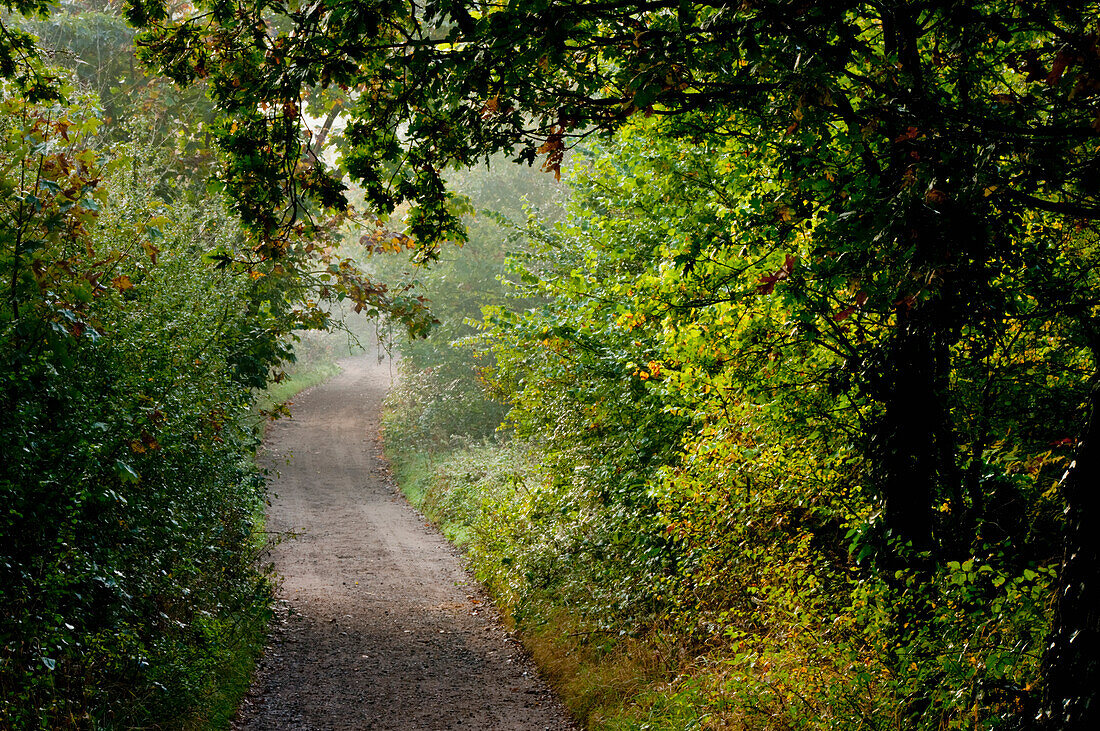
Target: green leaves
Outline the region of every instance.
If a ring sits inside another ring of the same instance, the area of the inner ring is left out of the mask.
[[[483,373],[494,396],[509,403],[517,437],[540,454],[545,480],[492,515],[493,537],[461,533],[509,602],[569,608],[608,632],[670,631],[680,647],[709,648],[727,683],[699,713],[725,718],[733,699],[751,698],[730,719],[786,720],[809,728],[847,728],[853,713],[884,725],[907,723],[926,729],[964,721],[991,728],[1014,713],[990,687],[1036,687],[1055,541],[1052,482],[1058,464],[1047,428],[1070,421],[1087,383],[1085,352],[1061,335],[1069,320],[1030,316],[1041,294],[1021,271],[1058,269],[1038,238],[994,239],[997,259],[984,259],[986,230],[927,190],[875,217],[837,190],[860,190],[865,201],[879,180],[806,182],[807,161],[792,172],[785,151],[722,139],[683,141],[670,136],[667,122],[640,119],[577,166],[569,215],[556,226],[527,226],[528,250],[509,259],[522,306],[488,308],[480,334],[468,340],[494,359]],[[914,547],[888,509],[891,486],[881,481],[883,465],[909,465],[928,434],[938,460],[914,513],[927,510],[936,544]],[[942,254],[922,233],[914,242],[898,225],[941,215],[958,225],[953,239],[933,238],[967,260],[956,266],[928,263]],[[475,500],[467,478],[445,471],[435,476],[447,511]],[[905,392],[920,394],[911,427],[899,428],[895,408]],[[544,533],[569,546],[568,559],[540,552]],[[928,392],[916,388],[936,370],[911,367],[925,357],[944,370]],[[825,147],[820,154],[856,175],[840,149]],[[1041,392],[1047,415],[1021,403]],[[704,666],[675,672],[709,679]],[[961,322],[949,337],[938,327]],[[933,357],[920,343],[940,343]]]
[[[119,479],[123,483],[128,483],[135,484],[140,481],[140,477],[136,471],[128,464],[120,460],[115,460],[115,469]]]
[[[97,101],[84,95],[69,104],[39,104],[12,93],[3,99],[0,121],[0,278],[5,282],[0,318],[0,437],[6,447],[0,466],[0,534],[0,592],[6,610],[0,620],[0,725],[7,727],[63,727],[79,717],[92,724],[155,725],[208,708],[210,690],[228,651],[265,610],[266,577],[254,567],[254,521],[262,502],[262,481],[248,465],[255,440],[243,421],[257,370],[261,385],[282,354],[274,316],[257,335],[251,321],[264,299],[248,276],[208,265],[201,254],[208,250],[239,256],[240,232],[217,199],[199,203],[177,188],[170,210],[151,181],[161,180],[172,155],[164,148],[139,142],[100,147]]]
[[[169,16],[161,3],[130,3],[128,16],[143,27],[144,55],[174,79],[207,85],[220,119],[204,126],[227,156],[220,178],[246,224],[244,235],[203,249],[224,275],[244,275],[243,314],[223,328],[227,379],[256,386],[287,349],[280,337],[297,324],[323,325],[324,311],[294,304],[308,285],[367,311],[389,312],[423,335],[431,321],[419,290],[375,281],[327,246],[348,201],[345,174],[362,185],[365,206],[380,225],[374,248],[415,248],[418,264],[439,259],[445,242],[464,240],[463,210],[446,183],[447,171],[501,152],[559,174],[568,145],[620,129],[575,178],[576,206],[561,226],[528,226],[529,250],[510,259],[518,306],[495,300],[479,334],[488,386],[512,408],[512,424],[546,453],[550,494],[580,523],[573,545],[607,569],[600,598],[627,616],[641,607],[674,606],[686,622],[735,619],[758,636],[780,636],[791,612],[868,630],[891,647],[878,659],[851,645],[855,658],[880,666],[843,677],[903,697],[928,685],[936,690],[901,704],[919,726],[992,723],[1003,713],[982,685],[1034,670],[998,651],[967,657],[951,645],[986,636],[1032,642],[1018,628],[1042,623],[1041,601],[1006,599],[1015,584],[1032,586],[1054,554],[1063,506],[1049,489],[1064,467],[1094,364],[1096,286],[1097,54],[1091,8],[1037,2],[874,6],[761,1],[719,8],[672,0],[641,5],[512,2],[489,8],[441,0],[410,14],[403,3],[238,6],[221,0],[202,0],[190,16]],[[11,158],[43,161],[36,184],[5,182],[10,239],[3,249],[15,366],[47,361],[62,373],[79,366],[99,303],[148,304],[167,254],[131,221],[119,227],[140,237],[141,264],[120,244],[87,261],[78,246],[99,214],[93,165],[62,151],[69,130],[54,111],[37,110],[7,137]],[[31,45],[16,32],[0,45],[0,69],[34,97],[39,68],[19,54]],[[440,379],[436,416],[450,422],[473,384]],[[152,453],[104,457],[107,475],[121,458],[148,482]],[[950,660],[942,677],[911,669],[913,654]],[[478,316],[441,284],[433,293],[444,308]],[[195,430],[213,440],[225,419],[211,412]],[[140,444],[150,425],[133,423],[123,445]],[[974,607],[984,595],[1002,602],[994,618]],[[406,220],[381,226],[398,209]]]

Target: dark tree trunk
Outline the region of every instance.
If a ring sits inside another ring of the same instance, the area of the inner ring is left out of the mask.
[[[1062,482],[1061,488],[1067,503],[1065,549],[1058,586],[1052,630],[1043,660],[1044,689],[1043,716],[1046,728],[1061,731],[1093,731],[1100,728],[1100,426],[1100,379],[1090,394],[1089,421],[1075,458]]]
[[[932,503],[937,470],[936,433],[941,425],[936,405],[940,396],[936,387],[937,360],[930,334],[919,324],[917,314],[906,309],[898,312],[899,327],[888,365],[888,388],[883,416],[876,437],[879,468],[878,484],[884,499],[886,525],[893,538],[910,543],[918,550],[929,550],[932,545]]]

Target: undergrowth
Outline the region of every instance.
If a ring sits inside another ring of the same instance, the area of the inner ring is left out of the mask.
[[[682,703],[666,700],[653,706],[650,699],[669,695],[667,681],[683,663],[680,651],[658,635],[636,637],[607,630],[558,601],[555,582],[537,572],[540,563],[550,573],[563,558],[559,549],[524,512],[532,496],[525,485],[537,478],[536,462],[515,443],[456,444],[449,451],[430,453],[387,450],[397,483],[410,502],[427,516],[452,543],[465,549],[473,574],[484,584],[511,628],[518,632],[531,655],[573,715],[593,729],[647,728],[633,723],[636,718],[656,718],[660,724],[651,728],[691,728]],[[671,702],[670,715],[659,709]]]
[[[843,641],[833,645],[827,636],[839,628],[806,626],[815,618],[785,625],[783,632],[764,626],[740,630],[732,612],[710,624],[696,608],[685,618],[686,608],[668,600],[656,611],[624,611],[594,597],[607,596],[606,575],[612,572],[592,548],[598,538],[581,539],[567,531],[568,500],[550,499],[538,461],[520,442],[454,443],[450,449],[433,453],[387,450],[399,485],[408,499],[454,543],[464,548],[475,577],[485,585],[511,628],[519,633],[532,656],[573,715],[594,731],[641,731],[647,729],[865,729],[894,728],[885,668],[870,654],[845,656]]]
[[[509,626],[519,633],[532,656],[574,716],[595,729],[644,728],[629,723],[636,699],[658,694],[682,663],[682,651],[656,632],[646,637],[611,631],[578,604],[572,607],[565,597],[587,591],[584,579],[561,572],[576,547],[563,520],[558,522],[559,531],[547,530],[551,512],[566,520],[574,515],[566,501],[547,500],[547,492],[538,488],[546,476],[537,459],[520,442],[490,439],[474,440],[455,438],[444,448],[433,450],[402,450],[391,438],[402,416],[391,408],[383,419],[387,450],[397,483],[411,504],[422,511],[450,541],[466,551],[471,571],[488,590]],[[410,393],[399,385],[391,399]],[[681,728],[677,725],[653,728]],[[683,717],[683,708],[674,715]]]
[[[472,569],[571,712],[592,731],[707,729],[853,731],[905,728],[997,728],[987,715],[958,713],[959,706],[983,704],[1003,717],[1019,713],[1022,703],[1012,691],[1035,676],[1037,657],[1018,648],[1035,647],[1042,637],[1047,575],[1028,569],[1014,576],[993,559],[950,563],[935,574],[878,576],[861,571],[851,556],[831,547],[839,527],[805,497],[763,489],[749,498],[741,491],[705,492],[695,486],[711,481],[720,464],[700,455],[688,474],[679,468],[661,471],[648,492],[653,501],[622,508],[592,490],[583,463],[572,469],[570,481],[560,477],[570,458],[529,439],[456,436],[430,450],[392,437],[409,429],[405,399],[432,399],[432,393],[400,382],[391,394],[383,424],[387,453],[403,493],[453,542],[464,549]],[[923,627],[893,625],[900,602],[924,614]],[[909,725],[915,713],[923,712],[941,725]],[[788,476],[796,468],[792,461],[778,459]]]

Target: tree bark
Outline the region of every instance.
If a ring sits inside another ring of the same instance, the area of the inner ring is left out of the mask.
[[[886,525],[893,539],[909,543],[919,551],[932,548],[932,501],[937,469],[935,434],[939,426],[935,406],[937,395],[935,371],[937,363],[930,335],[921,328],[913,311],[898,309],[899,325],[888,368],[888,390],[883,417],[876,440],[880,471],[878,483],[884,499]]]
[[[1084,437],[1062,482],[1061,489],[1067,503],[1065,549],[1060,573],[1052,628],[1043,660],[1044,693],[1042,715],[1045,727],[1053,731],[1091,731],[1100,728],[1100,575],[1100,437],[1100,377],[1090,393],[1089,418]],[[1094,358],[1100,357],[1100,349],[1094,348]]]

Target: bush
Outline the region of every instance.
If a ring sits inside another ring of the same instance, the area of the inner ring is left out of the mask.
[[[255,330],[254,281],[202,260],[213,247],[237,248],[240,236],[218,200],[156,199],[144,184],[158,163],[156,151],[136,145],[98,152],[88,145],[98,121],[94,102],[45,106],[6,97],[1,210],[10,241],[0,271],[9,288],[0,317],[0,442],[5,446],[0,475],[0,605],[0,725],[12,729],[179,726],[223,704],[227,671],[256,645],[270,602],[270,582],[256,564],[265,482],[251,460],[257,440],[241,419],[250,406],[250,385],[273,362],[270,332]],[[103,163],[125,175],[101,176]]]

